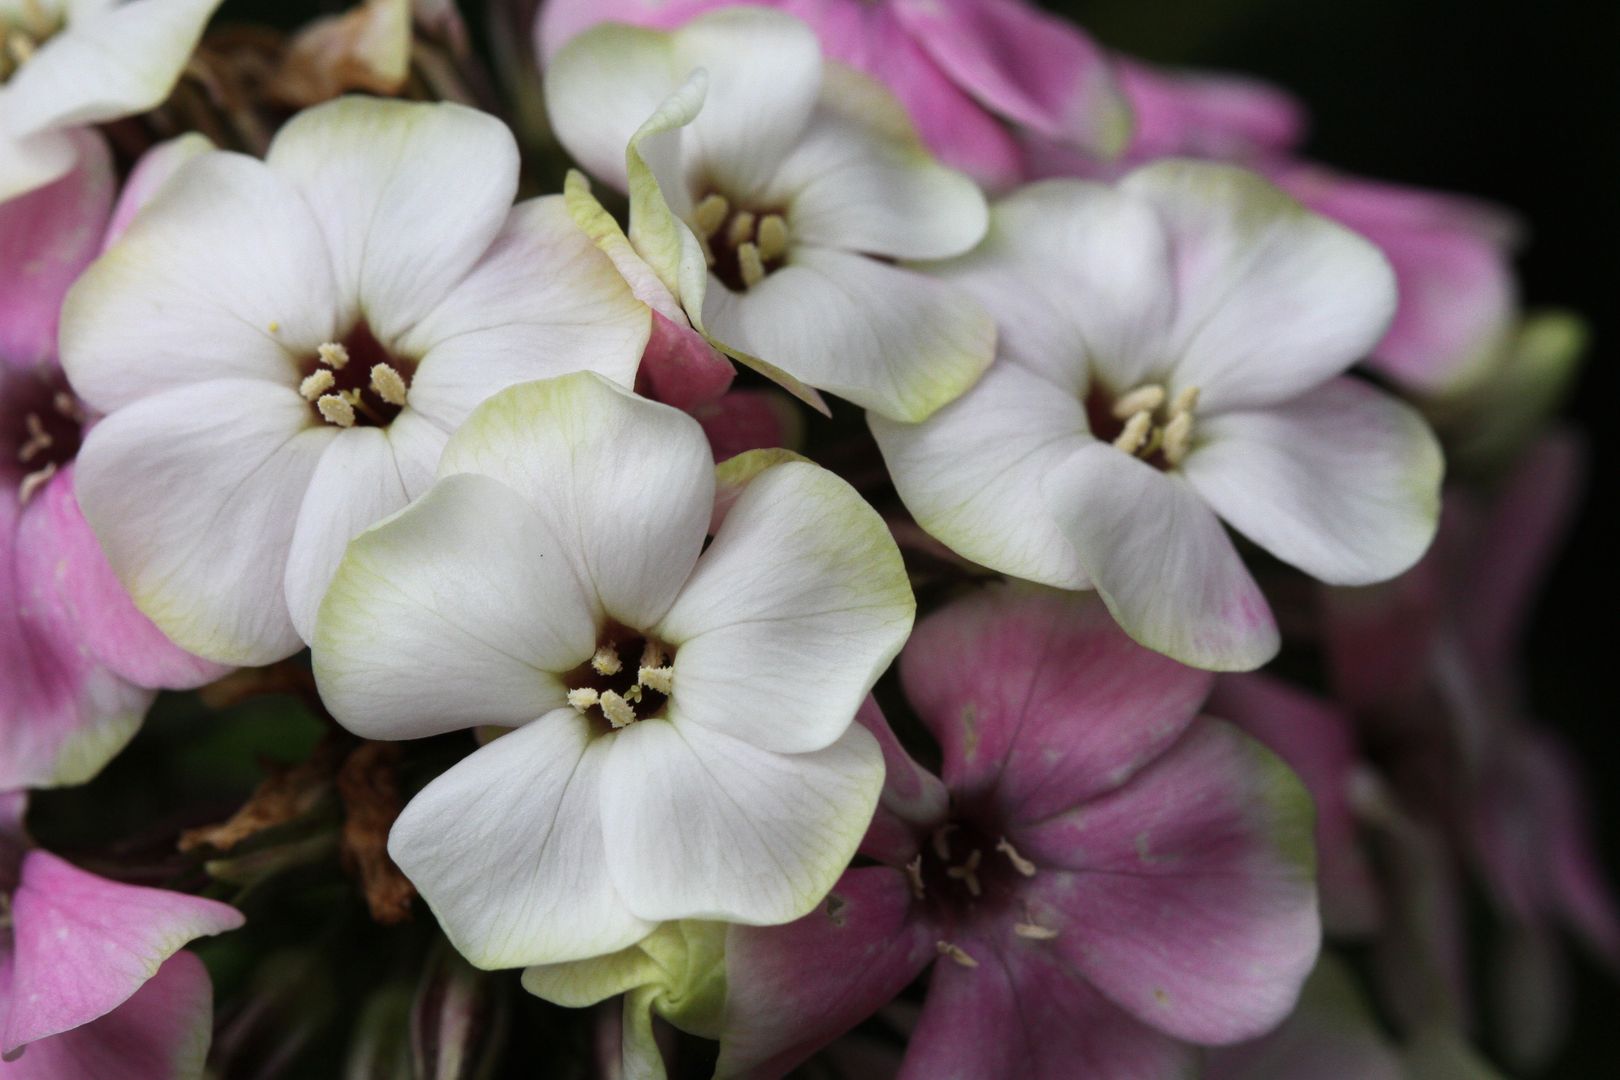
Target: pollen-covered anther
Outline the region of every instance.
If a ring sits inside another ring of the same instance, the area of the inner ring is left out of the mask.
[[[353,427],[357,421],[354,407],[348,399],[341,394],[327,393],[317,399],[316,406],[322,417],[328,422],[343,428]]]
[[[978,878],[977,871],[982,859],[982,852],[975,848],[963,864],[948,867],[946,871],[947,876],[953,879],[963,881],[971,896],[977,897],[981,895],[981,886]]]
[[[757,246],[761,259],[767,263],[777,260],[785,254],[788,244],[788,232],[785,220],[780,214],[768,214],[760,220],[757,230]]]
[[[600,693],[598,704],[604,716],[615,729],[623,728],[636,721],[637,717],[633,706],[615,691],[607,690]]]
[[[37,414],[30,413],[24,418],[28,437],[18,449],[18,462],[25,464],[42,452],[50,448],[54,441]]]
[[[569,691],[567,695],[567,701],[577,712],[586,713],[590,708],[599,704],[600,695],[594,688],[586,687],[580,687]]]
[[[1170,414],[1172,418],[1182,415],[1191,413],[1196,406],[1200,396],[1201,390],[1196,386],[1187,386],[1178,392],[1170,407]]]
[[[58,467],[56,462],[49,462],[43,467],[24,476],[19,485],[18,500],[21,505],[27,505],[34,495],[56,474]]]
[[[729,202],[724,196],[717,194],[710,194],[697,204],[693,213],[693,223],[700,236],[706,239],[714,236],[724,223],[730,212]]]
[[[618,674],[622,669],[622,663],[616,650],[611,646],[605,645],[598,648],[591,658],[590,663],[592,668],[598,675],[607,676]]]
[[[1059,936],[1058,930],[1028,922],[1014,923],[1014,932],[1018,937],[1034,940],[1052,940]]]
[[[729,244],[736,247],[753,240],[755,232],[756,215],[748,211],[740,211],[732,218],[727,231],[726,239]]]
[[[905,869],[913,896],[919,900],[924,899],[926,891],[922,871],[923,856],[919,854],[906,864]]]
[[[745,287],[751,288],[760,283],[766,276],[766,269],[758,247],[752,242],[746,242],[738,246],[737,253],[739,272]]]
[[[672,694],[673,666],[661,666],[655,667],[641,666],[638,671],[638,687],[643,687],[667,695]]]
[[[1115,447],[1128,454],[1134,454],[1141,447],[1148,436],[1152,425],[1152,418],[1149,412],[1142,410],[1132,415],[1121,432],[1112,442]]]
[[[1038,872],[1035,864],[1020,854],[1016,849],[1006,838],[1002,836],[995,846],[996,850],[1006,856],[1018,873],[1026,877],[1033,877]]]
[[[935,945],[939,954],[966,968],[975,968],[979,966],[977,960],[959,946],[944,940],[938,940]]]
[[[1127,420],[1143,412],[1150,414],[1162,405],[1166,397],[1166,393],[1163,387],[1157,384],[1146,384],[1131,391],[1114,402],[1111,409],[1112,415],[1119,420]]]
[[[319,368],[301,381],[299,389],[300,395],[309,401],[315,401],[332,388],[335,384],[335,377],[330,369],[324,368]]]
[[[370,369],[370,387],[387,404],[402,407],[406,405],[408,390],[404,377],[388,363],[377,363]]]
[[[348,363],[350,358],[347,348],[342,343],[328,342],[317,347],[317,354],[320,361],[335,370],[340,370]]]
[[[1171,465],[1177,465],[1184,459],[1190,447],[1190,439],[1193,423],[1193,418],[1191,412],[1183,412],[1174,416],[1163,429],[1162,450],[1166,461]]]

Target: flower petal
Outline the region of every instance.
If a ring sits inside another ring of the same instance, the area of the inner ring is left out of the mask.
[[[83,143],[78,131],[50,131],[20,139],[14,138],[0,123],[0,203],[18,198],[55,181],[73,169],[79,158]]]
[[[428,902],[453,945],[478,968],[493,969],[555,963],[614,952],[644,937],[654,926],[633,914],[610,878],[600,801],[608,795],[613,774],[603,774],[616,739],[597,737],[586,718],[565,707],[494,740],[434,780],[403,810],[390,835],[389,853]]]
[[[907,696],[944,751],[943,778],[958,801],[993,797],[1013,820],[1036,821],[1068,809],[1122,784],[1182,735],[1209,691],[1212,677],[1140,647],[1126,636],[1095,597],[1006,585],[979,590],[942,608],[921,623],[902,656],[901,673]]]
[[[409,501],[388,435],[380,428],[346,429],[328,443],[313,473],[299,509],[287,557],[284,588],[285,600],[293,625],[303,640],[312,641],[317,611],[350,540],[370,526],[403,508]]]
[[[1122,189],[1148,202],[1158,212],[1175,256],[1177,321],[1170,355],[1177,357],[1170,392],[1190,386],[1201,388],[1200,413],[1262,405],[1287,400],[1339,374],[1368,353],[1383,335],[1396,309],[1396,284],[1388,262],[1374,245],[1335,223],[1307,211],[1258,176],[1232,166],[1170,160],[1146,166],[1122,180]]]
[[[784,1075],[811,1054],[880,1009],[913,981],[936,956],[933,929],[918,915],[904,874],[890,867],[862,867],[846,872],[823,903],[799,920],[780,927],[732,927],[727,937],[725,957],[728,996],[717,1077]]]
[[[527,499],[567,542],[607,615],[634,629],[649,629],[665,615],[697,559],[706,532],[714,495],[713,462],[700,426],[683,412],[638,397],[594,373],[583,372],[511,388],[486,401],[451,439],[441,463],[441,476],[472,471],[499,479]]]
[[[574,223],[560,195],[526,201],[512,210],[501,232],[478,264],[400,340],[400,351],[423,358],[409,389],[410,404],[450,432],[456,429],[476,405],[499,390],[515,384],[583,369],[593,370],[626,387],[632,386],[649,334],[649,314],[608,259]]]
[[[99,249],[100,234],[111,210],[115,179],[107,146],[98,136],[78,135],[79,157],[72,171],[46,186],[9,200],[0,197],[0,363],[26,368],[55,357],[57,324],[63,298],[69,287]]]
[[[225,663],[262,664],[286,657],[302,647],[283,598],[283,576],[298,510],[320,456],[339,429],[314,422],[308,403],[291,388],[258,381],[217,379],[143,398],[100,422],[91,430],[77,459],[76,489],[85,514],[135,604],[174,641],[195,654]]]
[[[21,137],[54,128],[97,124],[150,110],[166,99],[221,0],[146,0],[135,4],[72,5],[65,28],[42,45],[6,84],[6,123],[11,132]]]
[[[121,188],[103,239],[103,248],[109,247],[121,237],[135,217],[169,181],[183,164],[216,148],[210,139],[199,132],[190,131],[148,148],[136,162]]]
[[[1016,938],[1000,944],[975,936],[949,941],[975,961],[973,968],[944,958],[934,965],[922,1014],[911,1037],[899,1080],[978,1080],[989,1077],[1052,1078],[1086,1076],[1144,1080],[1190,1080],[1200,1071],[1197,1051],[1129,1015],[1094,990],[1079,973],[1045,942]]]
[[[1059,587],[1080,589],[1090,584],[1069,539],[1050,512],[1043,485],[1050,472],[1090,440],[1084,408],[1078,400],[1017,363],[1001,359],[963,396],[920,423],[901,423],[870,412],[867,421],[899,495],[919,525],[958,554],[1006,574]]]
[[[1197,723],[1172,749],[1118,790],[1073,811],[1019,831],[1014,843],[1041,870],[1024,887],[1032,922],[1063,929],[1049,946],[1071,966],[1136,1017],[1180,1039],[1208,1044],[1251,1038],[1271,1029],[1290,1012],[1318,953],[1321,930],[1317,914],[1309,796],[1296,777],[1270,752],[1226,724],[1208,720]]]
[[[345,324],[364,317],[380,341],[392,343],[447,294],[486,252],[506,221],[517,187],[519,164],[517,145],[508,127],[490,115],[452,103],[417,103],[351,96],[300,112],[279,131],[265,159],[271,170],[298,189],[325,237]]]
[[[1088,576],[1122,627],[1137,641],[1186,664],[1213,670],[1252,670],[1269,660],[1278,649],[1278,632],[1267,602],[1212,512],[1188,483],[1099,442],[1079,450],[1050,480],[1050,499],[1059,524],[1066,530]]]
[[[81,1026],[124,1004],[185,942],[238,928],[244,920],[235,909],[215,901],[167,891],[112,882],[79,869],[47,852],[35,849],[24,858],[20,885],[12,898],[15,949],[11,1009],[2,1041],[7,1054],[23,1044]]]
[[[841,478],[809,462],[788,462],[767,469],[748,484],[655,633],[676,648],[671,715],[738,738],[758,748],[783,753],[802,753],[826,748],[844,734],[866,694],[897,654],[910,631],[916,607],[898,549],[879,515]]]
[[[819,101],[800,140],[786,153],[769,184],[787,206],[792,242],[901,259],[940,259],[962,254],[979,242],[989,222],[984,196],[969,177],[936,163],[918,138],[902,108],[881,85],[845,68],[828,68]]]
[[[343,556],[315,623],[313,662],[323,701],[346,727],[368,738],[412,738],[481,725],[516,726],[565,705],[566,689],[557,675],[588,659],[597,645],[593,607],[551,525],[515,492],[487,476],[457,475],[444,478],[404,511],[356,538]]]
[[[1193,157],[1227,161],[1252,161],[1294,149],[1303,139],[1308,121],[1305,105],[1282,89],[1246,76],[1159,68],[1131,58],[1115,56],[1115,70],[1128,99],[1134,123],[1128,156],[1138,162],[1167,157]]]
[[[207,969],[194,954],[182,951],[173,955],[122,1005],[93,1021],[57,1035],[30,1042],[21,1057],[0,1066],[0,1075],[9,1080],[60,1080],[65,1077],[135,1080],[196,1080],[204,1075],[205,1058],[212,1036],[213,992]]]
[[[1390,579],[1413,565],[1430,545],[1438,525],[1442,455],[1436,438],[1416,410],[1366,383],[1338,378],[1289,402],[1259,410],[1218,415],[1200,423],[1197,446],[1182,465],[1189,484],[1227,522],[1275,556],[1332,585],[1363,585]]]
[[[712,282],[704,300],[703,321],[715,339],[759,358],[812,386],[829,391],[890,418],[915,423],[965,392],[989,365],[994,353],[995,327],[990,317],[956,287],[915,272],[851,253],[814,248],[794,249],[790,262],[741,295]]]
[[[855,717],[877,740],[884,758],[885,779],[879,807],[861,847],[861,853],[895,868],[910,862],[918,852],[918,835],[925,830],[931,832],[946,821],[950,800],[949,791],[939,777],[921,766],[908,752],[895,735],[874,698],[869,696]]]
[[[804,915],[819,903],[849,863],[876,806],[883,780],[882,754],[871,734],[856,724],[828,748],[806,754],[779,755],[697,724],[649,718],[616,732],[602,787],[602,824],[612,878],[637,915],[647,919],[714,918],[751,925],[784,923]]]
[[[61,360],[78,395],[104,413],[152,394],[218,379],[257,379],[295,388],[300,378],[299,359],[336,336],[336,294],[324,241],[297,192],[258,161],[235,153],[209,152],[183,164],[140,213],[120,240],[90,267],[67,295],[61,323]]]

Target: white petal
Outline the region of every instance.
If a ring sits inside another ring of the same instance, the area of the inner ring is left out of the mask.
[[[1147,165],[1122,181],[1123,189],[1149,202],[1161,218],[1175,256],[1177,319],[1172,352],[1177,359],[1171,392],[1185,386],[1201,387],[1201,409],[1218,411],[1284,401],[1344,371],[1380,341],[1396,309],[1396,283],[1388,262],[1373,244],[1323,217],[1310,213],[1257,175],[1226,165],[1176,161]]]
[[[150,110],[168,96],[220,0],[142,0],[81,14],[84,4],[73,10],[64,29],[44,44],[5,86],[5,122],[18,136],[68,126],[96,124]]]
[[[90,432],[77,459],[76,487],[79,500],[113,567],[142,611],[183,648],[218,662],[258,665],[282,659],[302,647],[283,600],[283,575],[299,507],[321,454],[338,430],[315,420],[308,404],[293,389],[250,380],[216,380],[169,391],[131,404],[98,423]]]
[[[1163,472],[1106,444],[1095,443],[1081,450],[1055,472],[1049,484],[1054,514],[1068,533],[1085,570],[1121,627],[1136,641],[1191,666],[1217,670],[1252,670],[1269,660],[1278,650],[1278,633],[1268,605],[1213,512],[1183,478]]]
[[[369,738],[413,738],[480,725],[511,726],[526,723],[566,703],[566,689],[554,673],[567,671],[591,656],[597,641],[591,604],[550,525],[517,493],[486,476],[458,475],[440,480],[419,501],[351,542],[318,613],[313,638],[313,663],[324,702],[346,727]]]
[[[646,919],[713,918],[753,925],[783,924],[806,913],[819,902],[847,866],[874,812],[883,777],[882,755],[875,738],[856,724],[834,745],[810,754],[778,755],[701,726],[644,719],[616,733],[602,784],[603,836],[615,885],[637,914]]]
[[[994,205],[987,239],[970,254],[928,269],[972,294],[996,319],[999,334],[998,353],[1046,376],[1053,383],[1082,398],[1095,377],[1116,393],[1125,393],[1169,366],[1165,345],[1174,305],[1169,245],[1157,217],[1144,202],[1105,185],[1076,181],[1052,181],[1028,186]]]
[[[449,430],[454,430],[480,401],[508,386],[578,370],[594,370],[628,388],[632,384],[651,329],[647,307],[636,299],[609,259],[571,219],[561,195],[527,201],[513,209],[499,237],[474,269],[399,342],[402,352],[423,358],[410,387],[410,404]]]
[[[445,429],[423,415],[413,406],[408,406],[397,415],[387,428],[387,435],[392,446],[401,481],[409,499],[416,499],[430,487],[437,474],[438,465],[449,436]]]
[[[334,288],[325,247],[315,223],[295,191],[255,159],[217,151],[188,160],[141,211],[120,240],[84,273],[65,300],[61,329],[62,362],[78,394],[104,413],[149,394],[213,379],[260,379],[295,389],[300,378],[299,360],[333,337],[337,328]]]
[[[350,540],[367,528],[404,507],[409,502],[387,433],[377,427],[355,428],[339,432],[323,453],[298,513],[288,557],[284,590],[290,617],[301,638],[312,640],[317,609]]]
[[[984,235],[989,215],[984,196],[972,179],[937,163],[918,138],[901,106],[880,85],[846,68],[828,68],[821,98],[802,137],[777,168],[764,201],[768,205],[778,197],[787,208],[793,242],[904,259],[941,259],[967,252]]]
[[[899,552],[882,519],[841,478],[809,462],[790,462],[767,469],[746,486],[657,633],[676,648],[671,715],[732,735],[761,748],[789,753],[819,750],[842,736],[869,690],[899,651],[910,630],[916,607]]]
[[[0,202],[5,202],[51,183],[73,169],[79,159],[77,133],[50,131],[20,139],[14,138],[0,121]],[[0,110],[5,104],[0,100]]]
[[[479,968],[492,969],[561,962],[614,952],[645,936],[653,927],[632,914],[611,880],[600,818],[603,773],[614,739],[594,736],[588,721],[570,709],[561,709],[489,743],[430,783],[401,813],[389,837],[389,854],[423,894],[455,948]]]
[[[515,140],[505,125],[490,115],[452,103],[414,103],[348,96],[302,112],[279,131],[267,156],[268,165],[300,190],[326,237],[348,320],[364,316],[381,342],[392,342],[439,302],[487,250],[507,218],[517,188],[519,161]]]
[[[681,411],[640,398],[593,373],[584,372],[514,387],[483,403],[451,439],[441,463],[441,476],[472,471],[497,478],[524,496],[572,546],[572,555],[594,589],[604,613],[627,626],[644,630],[662,619],[698,557],[713,504],[713,461],[700,425]]]
[[[1012,361],[1000,360],[968,392],[920,424],[904,424],[868,413],[868,422],[901,499],[922,528],[962,556],[1006,574],[1062,588],[1088,588],[1089,581],[1065,530],[1054,520],[1043,485],[1050,471],[1091,440],[1083,407],[1076,397]]]
[[[707,330],[718,340],[760,358],[810,385],[834,393],[868,409],[897,420],[918,422],[961,394],[977,380],[994,356],[995,328],[989,316],[960,289],[924,275],[858,255],[815,248],[794,249],[789,265],[770,274],[760,284],[738,295],[712,281],[705,300],[704,319]]]
[[[1340,377],[1284,405],[1217,416],[1200,425],[1201,446],[1183,463],[1188,480],[1222,518],[1277,557],[1332,585],[1364,585],[1392,578],[1413,565],[1428,547],[1437,527],[1443,459],[1433,432],[1415,410],[1365,383]]]

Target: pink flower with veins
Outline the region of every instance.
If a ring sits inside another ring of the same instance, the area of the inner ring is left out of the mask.
[[[924,141],[943,161],[992,187],[1006,187],[1020,179],[1024,158],[1013,128],[1108,159],[1120,151],[1129,134],[1130,117],[1106,53],[1071,23],[1054,17],[1021,0],[762,0],[757,6],[773,7],[801,19],[815,31],[827,56],[882,80],[906,108]],[[671,30],[703,12],[739,5],[732,0],[548,0],[541,7],[535,38],[542,64],[573,36],[599,22],[614,21]]]
[[[30,845],[21,827],[27,799],[21,792],[0,793],[0,1077],[4,1080],[60,1080],[65,1077],[117,1076],[126,1080],[193,1080],[201,1075],[211,1032],[212,990],[202,962],[179,949],[190,940],[239,928],[243,916],[225,904],[173,892],[112,882],[87,872]]]
[[[226,670],[180,651],[139,612],[113,574],[76,504],[73,461],[90,417],[63,377],[55,357],[57,316],[67,287],[101,247],[112,208],[114,180],[107,152],[100,142],[89,142],[78,166],[66,176],[0,206],[0,790],[84,782],[133,736],[157,688],[185,688],[211,680]],[[138,169],[123,202],[132,203],[157,180],[150,167]]]
[[[849,869],[818,910],[783,928],[732,927],[727,939],[727,1003],[718,1076],[776,1076],[869,1015],[931,966],[930,990],[900,1076],[1000,1078],[1181,1075],[1197,1067],[1196,1047],[1256,1037],[1290,1013],[1319,945],[1309,802],[1299,781],[1269,752],[1222,721],[1196,716],[1212,678],[1133,644],[1094,600],[1004,585],[958,601],[920,624],[901,658],[905,692],[943,748],[942,780],[908,757],[870,701],[862,716],[884,747],[888,781],[862,851],[878,864]]]

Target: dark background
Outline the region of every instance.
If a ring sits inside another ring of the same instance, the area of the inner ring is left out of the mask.
[[[1620,5],[1608,0],[1512,3],[1483,0],[1075,0],[1046,4],[1084,24],[1103,44],[1161,62],[1246,71],[1287,87],[1305,102],[1313,116],[1307,154],[1357,173],[1486,196],[1517,209],[1531,228],[1520,266],[1526,302],[1572,308],[1590,321],[1591,351],[1564,412],[1586,432],[1592,456],[1586,503],[1537,608],[1529,637],[1532,707],[1572,742],[1587,770],[1610,881],[1620,867],[1620,716],[1615,687],[1614,511],[1616,364],[1620,357]],[[1615,981],[1581,960],[1574,1026],[1568,1049],[1545,1075],[1570,1079],[1620,1076],[1620,990]]]
[[[1620,869],[1620,715],[1615,690],[1616,613],[1607,560],[1616,547],[1609,514],[1616,447],[1606,439],[1620,396],[1614,373],[1620,341],[1620,191],[1620,5],[1611,0],[1556,0],[1534,4],[1474,0],[1050,0],[1044,5],[1076,19],[1104,44],[1158,62],[1246,72],[1285,86],[1305,102],[1313,119],[1307,154],[1358,174],[1482,195],[1518,209],[1531,228],[1520,266],[1526,303],[1567,307],[1584,315],[1593,330],[1590,353],[1565,411],[1587,434],[1592,454],[1587,502],[1537,609],[1530,635],[1532,703],[1537,713],[1571,740],[1588,770],[1607,867]],[[1581,960],[1570,1047],[1545,1075],[1560,1078],[1620,1077],[1620,986]],[[289,28],[316,12],[347,5],[316,0],[226,0],[219,20],[256,20]],[[481,25],[483,0],[462,0],[462,9]]]

